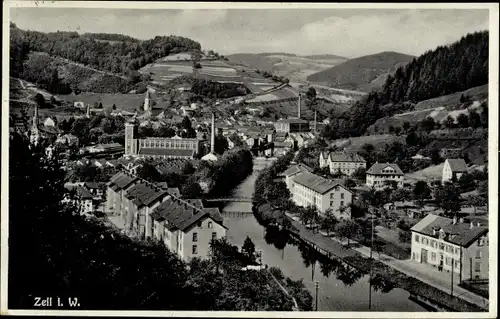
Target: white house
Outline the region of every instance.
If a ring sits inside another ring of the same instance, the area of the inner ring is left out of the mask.
[[[350,153],[342,151],[337,152],[329,152],[331,153],[321,152],[320,155],[319,162],[321,168],[325,167],[329,167],[330,173],[334,174],[339,171],[343,174],[349,176],[353,174],[356,170],[362,167],[366,169],[366,160],[356,153]]]
[[[313,169],[306,165],[302,164],[298,164],[290,167],[281,174],[285,179],[285,182],[289,191],[292,192],[292,182],[294,177],[298,174],[302,172],[308,172],[312,173]]]
[[[320,176],[307,172],[301,172],[292,178],[292,199],[297,205],[305,207],[310,206],[315,206],[320,213],[324,213],[328,210],[330,210],[335,214],[337,218],[350,218],[350,213],[347,207],[352,201],[352,192],[345,187],[345,180],[341,179],[326,179]]]
[[[413,261],[435,267],[449,273],[442,276],[449,278],[449,274],[450,270],[457,274],[457,282],[469,279],[489,279],[489,250],[488,227],[474,222],[464,222],[464,220],[455,218],[451,219],[431,214],[429,214],[418,223],[412,227],[411,257]]]
[[[404,174],[401,170],[397,164],[387,163],[375,163],[370,167],[366,173],[366,185],[370,187],[379,188],[385,188],[391,182],[396,182],[398,187],[403,187]]]
[[[44,122],[45,123],[43,123],[45,127],[53,127],[55,126],[57,122],[55,118],[47,117]]]
[[[443,167],[442,176],[442,183],[448,182],[452,181],[454,175],[456,176],[457,180],[467,171],[467,166],[466,162],[462,159],[446,159],[446,160]]]

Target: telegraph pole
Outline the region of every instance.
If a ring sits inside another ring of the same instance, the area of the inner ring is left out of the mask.
[[[374,234],[374,216],[372,212],[371,223],[371,239],[370,258],[370,262],[373,263],[373,258],[372,258]],[[369,309],[371,309],[371,299],[372,290],[371,286],[372,274],[372,270],[373,264],[370,265],[369,282]]]
[[[316,297],[315,304],[315,310],[318,311],[318,295],[319,285],[319,281],[316,281],[315,284]]]

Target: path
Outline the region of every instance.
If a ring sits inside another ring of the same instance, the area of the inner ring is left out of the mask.
[[[446,276],[442,273],[431,267],[427,266],[408,260],[399,260],[384,254],[380,254],[373,252],[373,258],[380,261],[398,271],[407,275],[415,278],[446,293],[450,293],[451,281],[451,276]],[[346,241],[341,241],[336,238],[328,238],[320,233],[316,233],[307,229],[297,221],[292,218],[292,215],[286,213],[293,225],[299,230],[298,233],[301,237],[314,244],[323,251],[328,252],[342,258],[349,256],[354,256],[357,252],[369,258],[371,248],[359,245],[350,249],[346,249],[344,245]],[[459,280],[458,274],[455,279],[453,288],[454,296],[483,308],[488,309],[489,300],[473,293],[458,286]],[[351,240],[350,243],[356,243]]]
[[[277,279],[270,271],[266,269],[266,270],[268,273],[274,280],[285,294],[291,298],[294,304],[293,308],[292,306],[293,311],[299,311],[299,308],[296,300],[280,283]]]

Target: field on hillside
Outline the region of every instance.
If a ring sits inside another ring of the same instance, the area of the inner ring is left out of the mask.
[[[424,169],[410,173],[405,174],[405,179],[416,181],[425,181],[440,180],[442,176],[442,172],[444,164],[445,163],[440,163],[442,164],[434,165],[430,166]]]
[[[267,94],[257,96],[254,98],[250,99],[245,102],[250,103],[257,102],[272,101],[276,101],[293,98],[297,98],[298,96],[297,92],[293,88],[287,87],[271,92]]]
[[[381,135],[377,135],[363,136],[346,139],[342,139],[331,141],[330,145],[338,147],[344,148],[348,151],[352,152],[356,152],[360,150],[364,144],[372,144],[376,149],[380,148],[384,146],[384,144],[389,144],[393,142],[398,141],[405,144],[405,136],[399,136],[387,134],[383,134]]]
[[[142,109],[144,101],[144,94],[102,94],[86,93],[82,93],[78,95],[71,94],[69,95],[59,95],[59,99],[60,98],[72,103],[78,101],[84,102],[86,104],[90,104],[92,105],[97,102],[101,102],[104,108],[111,107],[114,103],[118,109],[126,110],[132,112],[138,108]],[[155,99],[157,104],[153,108],[166,108],[167,106],[166,102],[165,102],[160,99]]]
[[[415,107],[415,111],[397,114],[391,117],[381,118],[368,128],[368,132],[372,133],[381,132],[388,132],[390,126],[397,127],[402,126],[404,122],[408,122],[413,125],[427,117],[432,117],[437,122],[442,122],[448,115],[456,119],[460,113],[468,114],[470,110],[480,111],[480,102],[488,97],[488,86],[481,86],[464,91],[432,99],[419,102]],[[464,108],[464,104],[459,101],[462,94],[470,97],[474,102],[468,108]]]
[[[280,53],[272,53],[258,54],[242,53],[227,56],[230,62],[245,65],[251,68],[258,69],[262,71],[268,71],[279,76],[283,76],[289,78],[291,81],[303,83],[309,75],[325,70],[347,60],[348,59],[342,57],[331,55],[305,56],[300,56],[292,54]]]

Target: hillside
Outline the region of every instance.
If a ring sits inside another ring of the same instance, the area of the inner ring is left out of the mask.
[[[340,64],[314,74],[308,76],[307,80],[311,82],[323,83],[329,86],[339,88],[368,91],[373,88],[377,88],[380,83],[379,77],[383,77],[397,68],[412,60],[414,56],[393,52],[381,52],[383,53],[374,54],[348,60]]]
[[[436,123],[442,122],[448,115],[455,119],[462,113],[467,114],[473,110],[480,112],[480,103],[488,99],[488,85],[476,87],[463,91],[422,101],[418,103],[414,106],[414,111],[399,113],[392,116],[379,119],[367,129],[368,133],[372,134],[388,132],[390,127],[402,127],[405,122],[415,125],[427,117],[432,117]],[[462,96],[466,96],[471,100],[466,103],[460,101]]]
[[[332,139],[364,135],[368,128],[380,119],[395,116],[393,115],[414,111],[414,105],[419,102],[470,89],[488,84],[488,53],[489,33],[485,31],[466,35],[456,42],[448,46],[441,46],[420,56],[404,66],[397,69],[394,75],[389,75],[382,89],[378,91],[372,91],[362,100],[345,112],[333,116],[329,125],[324,132],[324,137]]]
[[[344,62],[346,58],[334,55],[301,56],[287,53],[264,53],[258,54],[240,53],[227,56],[230,62],[239,64],[264,71],[268,71],[277,75],[287,77],[293,82],[303,83],[309,75],[329,68],[340,63]]]

